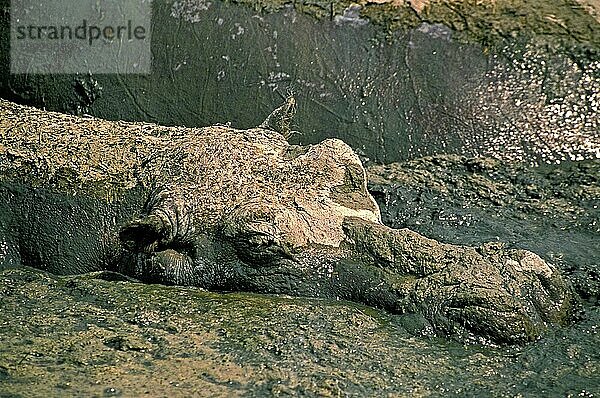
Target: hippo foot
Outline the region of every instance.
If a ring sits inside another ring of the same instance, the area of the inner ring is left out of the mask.
[[[443,244],[427,238],[407,229],[395,230],[382,225],[355,219],[347,219],[344,224],[345,231],[352,241],[361,257],[362,262],[374,264],[385,269],[384,279],[398,300],[387,306],[392,313],[420,313],[436,330],[446,335],[465,336],[479,336],[496,343],[509,344],[531,341],[539,337],[547,328],[549,324],[564,324],[573,317],[574,297],[571,289],[556,270],[537,255],[525,250],[508,250],[497,244],[489,244],[476,248]]]

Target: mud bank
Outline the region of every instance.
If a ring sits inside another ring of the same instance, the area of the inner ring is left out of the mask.
[[[335,396],[344,395],[367,396],[501,396],[536,395],[593,397],[599,391],[596,374],[600,371],[598,285],[598,162],[581,162],[536,168],[489,159],[443,156],[369,168],[370,189],[380,204],[385,222],[398,227],[409,227],[447,242],[473,244],[497,239],[510,245],[532,249],[562,268],[583,298],[584,310],[576,323],[568,327],[554,327],[530,345],[507,347],[465,345],[434,337],[429,323],[416,315],[394,316],[378,310],[346,302],[263,295],[209,293],[198,289],[139,284],[107,272],[71,277],[57,277],[27,268],[3,270],[0,274],[0,298],[3,304],[0,316],[0,393],[4,396],[188,396],[196,392],[214,396]]]

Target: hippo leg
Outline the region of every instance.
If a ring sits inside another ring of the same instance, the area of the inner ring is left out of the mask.
[[[539,336],[546,327],[547,322],[563,323],[568,320],[573,298],[569,289],[557,271],[533,253],[523,250],[508,250],[491,244],[476,248],[443,244],[427,238],[407,229],[397,230],[378,224],[355,218],[345,218],[344,230],[350,241],[358,263],[382,268],[383,290],[392,292],[396,300],[386,297],[384,304],[391,312],[414,312],[423,315],[434,327],[450,334],[469,332],[503,343],[511,343],[531,340]]]

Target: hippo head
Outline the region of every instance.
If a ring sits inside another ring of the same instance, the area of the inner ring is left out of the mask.
[[[350,216],[380,223],[379,207],[367,191],[365,170],[356,154],[342,140],[330,139],[308,147],[290,146],[280,134],[262,129],[246,130],[221,129],[220,134],[231,134],[230,143],[236,142],[237,146],[221,150],[215,160],[216,149],[210,147],[210,137],[183,147],[187,154],[184,160],[194,166],[180,171],[153,190],[141,216],[125,225],[120,232],[120,238],[129,253],[124,258],[122,271],[144,281],[198,286],[210,289],[235,290],[245,289],[296,294],[306,293],[280,287],[279,279],[289,279],[301,272],[300,282],[308,284],[311,275],[322,275],[323,262],[308,261],[310,265],[304,263],[307,253],[319,248],[338,249],[345,238],[342,226],[345,217]],[[201,162],[212,156],[212,165]],[[236,154],[225,158],[222,153]]]

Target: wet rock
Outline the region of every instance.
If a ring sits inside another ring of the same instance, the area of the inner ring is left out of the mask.
[[[598,41],[600,25],[584,8],[561,0],[470,2],[455,1],[417,2],[374,2],[255,1],[169,1],[153,5],[154,20],[152,36],[154,71],[149,75],[10,75],[9,70],[10,7],[1,17],[0,68],[0,97],[54,111],[93,115],[113,120],[133,120],[192,127],[234,122],[243,129],[258,125],[269,111],[279,104],[290,86],[295,89],[300,105],[296,122],[304,131],[291,140],[296,144],[316,143],[331,137],[342,139],[370,159],[385,163],[447,152],[539,163],[598,158],[597,146],[599,87]]]

